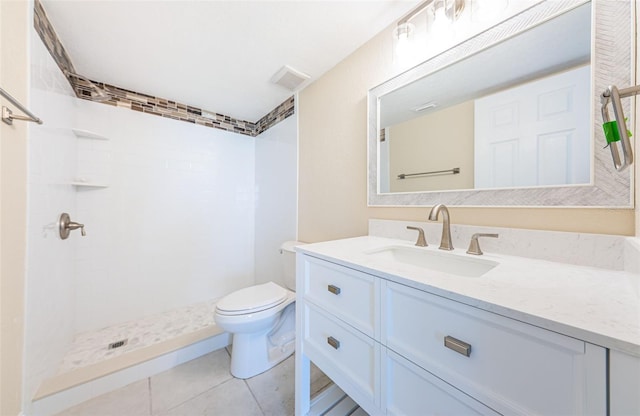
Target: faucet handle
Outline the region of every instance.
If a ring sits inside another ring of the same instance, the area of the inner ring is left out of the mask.
[[[427,242],[426,241],[424,231],[423,229],[419,227],[407,226],[406,228],[410,230],[414,230],[418,231],[418,237],[416,242],[415,245],[420,247],[424,247],[428,246]]]
[[[472,235],[469,247],[466,253],[476,255],[482,255],[483,253],[480,248],[478,238],[481,237],[487,237],[498,238],[500,234],[494,233],[476,233]]]
[[[66,213],[62,213],[59,218],[58,223],[58,228],[60,237],[64,240],[64,239],[68,238],[71,231],[80,228],[82,236],[86,236],[85,228],[84,224],[77,223],[70,220],[70,216]]]
[[[72,230],[79,228],[80,228],[82,237],[83,236],[86,236],[85,228],[84,224],[76,223],[77,222],[73,222],[69,223],[69,229]]]

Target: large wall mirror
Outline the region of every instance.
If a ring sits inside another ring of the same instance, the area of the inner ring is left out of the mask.
[[[621,172],[615,170],[602,132],[599,95],[609,85],[629,87],[634,69],[632,8],[629,1],[585,0],[561,1],[555,0],[541,2],[369,91],[369,161],[369,205],[432,205],[436,203],[465,206],[576,206],[629,208],[633,206],[632,169]]]

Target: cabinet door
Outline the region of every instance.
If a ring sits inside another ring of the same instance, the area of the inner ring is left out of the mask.
[[[346,393],[369,413],[374,415],[378,411],[380,392],[380,346],[377,342],[337,319],[324,310],[308,303],[297,307],[304,307],[303,314],[304,332],[297,335],[303,337],[303,348],[306,355],[310,359]]]
[[[383,285],[382,340],[386,346],[500,413],[507,414],[554,414],[571,415],[604,414],[606,410],[606,350],[578,340],[395,283],[389,282]]]
[[[388,416],[397,415],[415,416],[430,415],[449,415],[453,416],[474,415],[499,415],[496,412],[421,368],[389,350],[385,348],[382,373],[383,384],[382,389],[382,402],[383,408]]]
[[[625,416],[640,415],[640,357],[629,355],[615,351],[610,351],[610,416]]]

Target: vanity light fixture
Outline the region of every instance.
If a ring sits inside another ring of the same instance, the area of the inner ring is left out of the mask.
[[[412,23],[406,22],[402,23],[399,23],[394,30],[394,36],[397,40],[396,51],[397,54],[402,55],[409,49],[412,37],[415,30],[415,26]]]
[[[426,0],[412,10],[399,20],[393,33],[395,37],[400,43],[404,37],[409,38],[413,29],[412,25],[408,22],[421,13],[425,11],[430,15],[431,30],[437,31],[441,27],[448,27],[458,18],[465,8],[466,0]]]
[[[431,33],[444,33],[449,30],[454,22],[464,9],[465,4],[464,0],[459,1],[453,0],[434,0],[433,5],[430,9],[430,16],[431,20],[430,29]]]
[[[415,29],[415,27],[413,24],[406,22],[398,23],[398,24],[394,30],[394,36],[400,41],[409,40]]]

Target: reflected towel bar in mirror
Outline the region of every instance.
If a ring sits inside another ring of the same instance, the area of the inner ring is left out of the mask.
[[[460,168],[454,168],[450,169],[444,170],[425,172],[419,173],[403,174],[399,174],[397,175],[397,179],[405,179],[406,177],[417,176],[431,175],[452,174],[459,174],[460,172]]]

